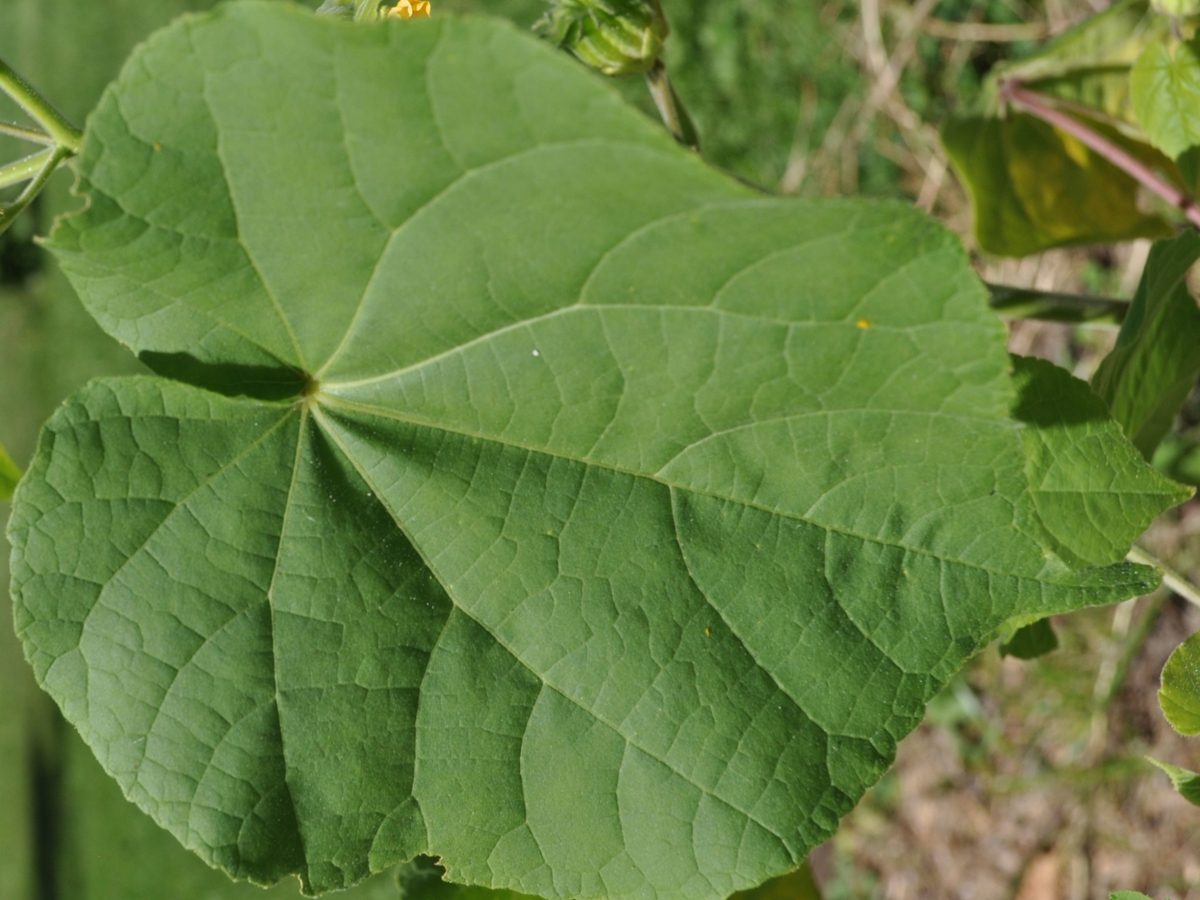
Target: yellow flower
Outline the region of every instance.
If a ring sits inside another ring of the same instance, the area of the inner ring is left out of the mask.
[[[396,6],[388,11],[386,18],[397,18],[406,20],[416,18],[422,18],[431,16],[431,3],[427,0],[401,0]]]

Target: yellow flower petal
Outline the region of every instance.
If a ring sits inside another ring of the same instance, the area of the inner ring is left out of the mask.
[[[431,16],[431,3],[427,0],[402,0],[386,14],[388,18],[397,18],[405,20],[416,18],[423,18]]]

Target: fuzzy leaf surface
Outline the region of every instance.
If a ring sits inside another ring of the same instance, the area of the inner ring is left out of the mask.
[[[189,847],[235,876],[265,882],[296,872],[313,892],[342,887],[422,852],[440,857],[454,882],[554,898],[721,898],[795,869],[882,773],[938,688],[1005,621],[1120,600],[1153,588],[1155,573],[1119,561],[1153,515],[1187,495],[1146,466],[1087,386],[1049,365],[1008,359],[1004,334],[956,238],[905,205],[769,200],[710,170],[568,59],[500,23],[447,19],[352,27],[281,5],[240,3],[176,23],[141,47],[91,119],[80,162],[88,209],[59,225],[51,244],[91,313],[160,375],[93,381],[52,418],[15,500],[10,528],[18,628],[38,677],[128,796]]]

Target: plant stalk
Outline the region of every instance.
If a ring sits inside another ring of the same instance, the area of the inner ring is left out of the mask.
[[[2,60],[0,60],[0,88],[25,110],[54,140],[56,144],[68,150],[70,155],[78,152],[82,142],[82,132],[66,119],[66,117],[44,98],[23,78]]]
[[[1109,325],[1118,326],[1125,320],[1131,301],[1109,298],[1040,291],[1032,288],[1020,288],[990,283],[986,283],[989,293],[989,304],[993,310],[1008,318],[1045,320],[1079,324]]]
[[[55,154],[55,148],[50,147],[8,165],[0,169],[0,189],[35,178],[45,165],[46,161]]]
[[[44,160],[32,179],[18,197],[10,204],[0,204],[0,234],[4,233],[16,218],[40,192],[47,181],[61,162],[71,155],[73,151],[64,146],[58,146],[45,153],[36,155]]]
[[[0,120],[0,134],[5,134],[26,141],[52,146],[55,142],[51,136],[39,130],[26,127]]]
[[[1173,570],[1141,548],[1135,545],[1131,549],[1125,558],[1130,562],[1156,567],[1163,572],[1163,585],[1188,602],[1200,608],[1200,590],[1181,574]]]
[[[1200,209],[1197,205],[1196,200],[1174,185],[1157,175],[1152,169],[1119,146],[1105,138],[1081,122],[1048,104],[1041,95],[1023,88],[1015,80],[1004,83],[1001,93],[1002,97],[1017,107],[1075,138],[1170,204],[1180,209],[1192,224],[1200,228]]]
[[[678,142],[696,151],[701,150],[698,132],[691,118],[670,81],[664,63],[659,58],[646,74],[647,83],[652,97],[665,125]]]

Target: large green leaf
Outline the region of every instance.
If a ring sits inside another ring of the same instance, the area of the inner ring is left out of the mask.
[[[90,121],[80,168],[89,208],[59,226],[51,243],[95,317],[164,377],[95,380],[54,415],[15,499],[11,533],[19,629],[36,672],[127,795],[200,855],[238,876],[266,882],[296,871],[313,891],[339,887],[421,852],[440,856],[454,881],[552,897],[721,897],[795,868],[882,772],[941,684],[1006,620],[1119,600],[1153,587],[1156,573],[1117,561],[1155,513],[1187,495],[1145,466],[1086,386],[1049,365],[1021,361],[1014,385],[1003,330],[956,239],[906,205],[768,200],[711,171],[568,59],[501,24],[448,19],[353,28],[282,6],[246,3],[178,23],[142,46]]]
[[[1005,118],[973,116],[950,119],[942,131],[943,143],[972,200],[975,237],[981,249],[995,254],[1016,256],[1034,253],[1051,247],[1165,236],[1174,232],[1162,218],[1141,211],[1136,180],[1069,135],[1032,116],[1011,111]],[[1155,153],[1150,147],[1140,147],[1114,130],[1092,120],[1089,124],[1141,158]]]
[[[1159,699],[1164,715],[1177,732],[1187,736],[1200,735],[1200,634],[1196,634],[1179,646],[1172,654],[1163,670]]]
[[[1177,158],[1191,148],[1200,144],[1200,42],[1194,40],[1182,43],[1175,41],[1150,43],[1146,46],[1131,72],[1132,100],[1139,121],[1151,143],[1172,158]]]
[[[1196,382],[1200,367],[1200,310],[1188,289],[1185,277],[1200,255],[1200,235],[1190,230],[1169,241],[1159,242],[1153,247],[1140,284],[1113,351],[1103,360],[1092,381],[1098,394],[1107,402],[1113,416],[1147,459],[1151,459],[1162,438],[1170,431],[1175,416]]]

